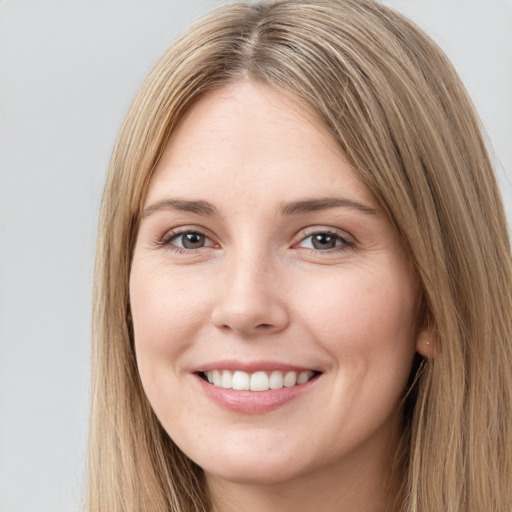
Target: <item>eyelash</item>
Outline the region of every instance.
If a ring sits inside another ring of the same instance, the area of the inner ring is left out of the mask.
[[[203,237],[207,240],[210,240],[205,233],[198,229],[179,229],[166,233],[162,239],[157,242],[159,246],[168,248],[174,252],[181,254],[189,254],[196,250],[203,249],[205,246],[195,249],[188,249],[183,247],[179,247],[172,244],[173,241],[188,234],[193,234],[198,235]]]
[[[180,254],[188,254],[204,248],[216,246],[214,243],[196,248],[186,248],[177,246],[172,243],[175,240],[188,234],[201,236],[210,241],[212,240],[202,231],[198,229],[179,229],[166,233],[157,243],[158,246],[168,248],[174,252]],[[294,244],[294,247],[317,235],[326,235],[334,238],[337,244],[335,247],[327,249],[303,248],[304,249],[319,254],[327,254],[342,251],[354,247],[355,243],[334,230],[324,229],[313,231],[302,237],[298,242]]]
[[[317,230],[310,233],[303,237],[298,243],[302,243],[307,240],[315,236],[322,235],[327,235],[335,239],[336,243],[340,241],[339,245],[335,245],[335,247],[327,249],[304,248],[317,253],[323,254],[341,251],[354,247],[355,243],[350,240],[344,236],[333,230],[325,229],[323,230]]]

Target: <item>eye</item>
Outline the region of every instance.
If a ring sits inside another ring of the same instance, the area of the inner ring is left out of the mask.
[[[353,242],[349,241],[338,233],[327,231],[322,231],[311,234],[299,242],[298,247],[315,250],[326,251],[338,248],[340,249],[353,246]]]
[[[190,231],[172,232],[167,234],[162,241],[162,245],[167,245],[179,251],[185,251],[198,249],[214,246],[214,243],[203,233],[196,231],[188,230]]]

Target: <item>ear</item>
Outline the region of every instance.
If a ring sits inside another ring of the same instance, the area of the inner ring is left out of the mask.
[[[434,358],[438,353],[438,345],[435,339],[432,329],[428,328],[423,328],[418,331],[416,339],[416,350],[419,354],[427,359]]]

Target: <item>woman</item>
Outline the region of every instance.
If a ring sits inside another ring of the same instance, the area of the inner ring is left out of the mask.
[[[402,16],[370,0],[305,1],[282,0],[259,4],[236,4],[219,9],[190,29],[161,58],[138,93],[116,144],[105,191],[99,235],[94,339],[89,511],[248,510],[503,511],[512,509],[512,441],[511,260],[506,224],[499,194],[471,103],[450,64],[433,42]]]

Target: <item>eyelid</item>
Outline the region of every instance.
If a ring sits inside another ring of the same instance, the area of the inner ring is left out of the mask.
[[[164,247],[171,248],[177,252],[186,252],[190,253],[198,250],[217,246],[217,245],[212,236],[208,236],[207,230],[198,226],[190,225],[192,226],[182,226],[168,230],[165,234],[156,240],[156,245],[159,247]],[[195,233],[204,236],[204,238],[212,243],[195,249],[190,249],[178,246],[173,244],[172,241],[181,235],[185,235],[191,233]]]
[[[310,250],[314,252],[322,252],[324,253],[337,251],[349,248],[354,246],[356,242],[353,236],[345,231],[336,228],[320,226],[312,226],[314,227],[307,228],[298,233],[296,237],[297,241],[293,243],[293,247],[298,247],[300,243],[315,235],[324,234],[330,235],[343,242],[333,248],[321,250],[322,249],[309,248],[305,247],[302,249]]]

